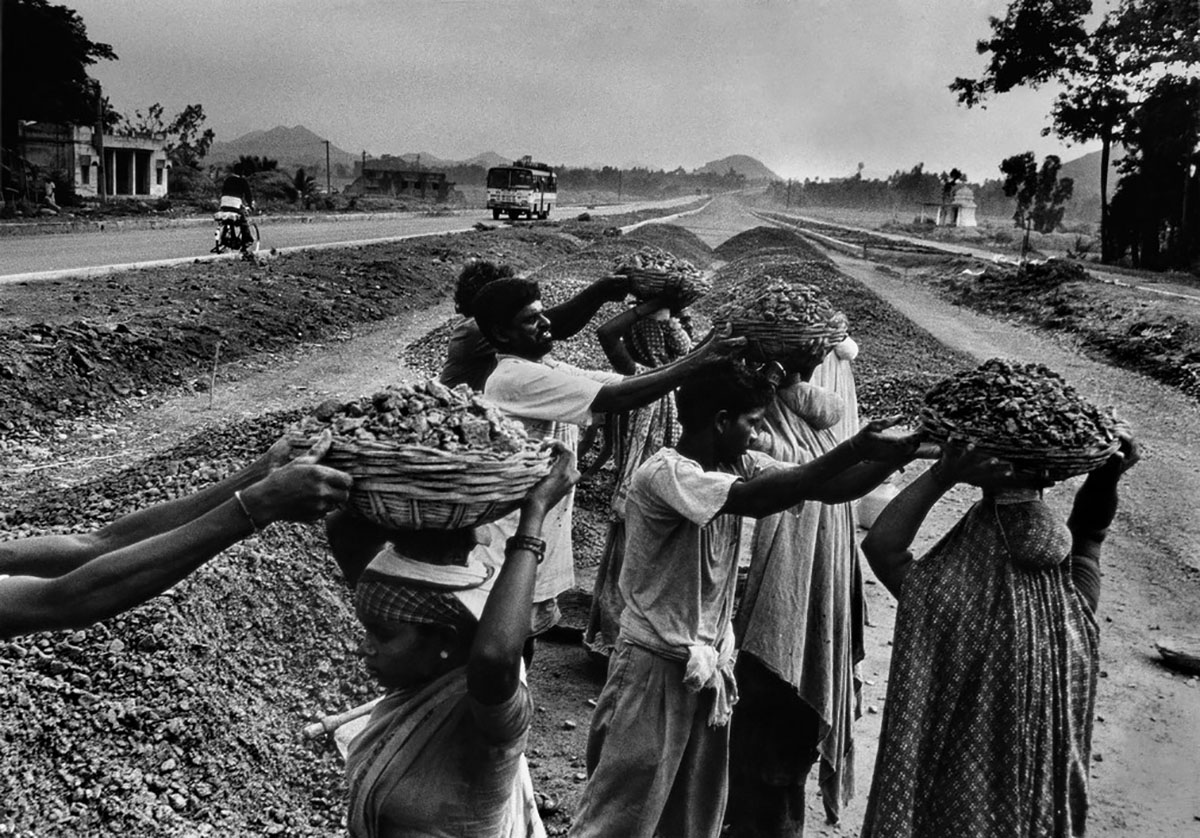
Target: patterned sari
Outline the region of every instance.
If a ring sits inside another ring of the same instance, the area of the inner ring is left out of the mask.
[[[1044,838],[1083,835],[1087,811],[1091,732],[1098,668],[1098,628],[1090,608],[1075,588],[1070,573],[1069,540],[1062,526],[1034,492],[982,499],[909,573],[901,592],[880,745],[862,838]]]

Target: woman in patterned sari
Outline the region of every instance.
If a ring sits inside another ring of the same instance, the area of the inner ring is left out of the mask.
[[[616,424],[604,429],[610,437],[616,475],[611,503],[609,529],[597,574],[584,644],[592,653],[607,657],[614,647],[624,603],[618,588],[625,543],[625,505],[630,480],[638,467],[661,448],[675,446],[682,431],[677,420],[674,392],[654,403],[624,415],[610,415],[605,420]],[[626,376],[662,366],[686,355],[692,349],[692,340],[677,311],[681,302],[673,292],[663,296],[641,302],[612,318],[597,330],[597,337],[614,370]]]
[[[1094,613],[1098,601],[1100,548],[1116,510],[1119,477],[1138,460],[1137,448],[1127,428],[1121,426],[1121,449],[1104,465],[1089,474],[1077,494],[1065,530],[1040,496],[1047,481],[1017,474],[1007,462],[979,454],[971,448],[947,447],[940,461],[901,492],[878,517],[862,547],[879,580],[899,599],[893,652],[879,752],[862,835],[866,838],[1055,838],[1084,835],[1088,801],[1088,771],[1098,663],[1098,627]],[[926,514],[951,486],[961,481],[983,488],[984,496],[919,562],[908,550]]]

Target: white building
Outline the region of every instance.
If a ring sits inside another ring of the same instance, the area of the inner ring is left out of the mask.
[[[170,166],[164,146],[165,138],[160,135],[124,136],[105,134],[98,145],[93,127],[32,122],[20,124],[18,138],[20,154],[29,165],[38,167],[42,174],[72,179],[77,198],[99,198],[102,176],[104,180],[104,195],[109,198],[146,200],[166,197],[168,190],[168,173]],[[101,144],[103,149],[103,167],[98,150]]]

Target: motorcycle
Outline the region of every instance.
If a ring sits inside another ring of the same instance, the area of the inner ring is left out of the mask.
[[[251,258],[259,249],[259,233],[257,225],[252,222],[248,223],[249,235],[244,233],[241,213],[230,210],[220,210],[213,215],[218,228],[214,233],[214,244],[211,253],[218,254],[234,250],[241,251],[244,258]]]

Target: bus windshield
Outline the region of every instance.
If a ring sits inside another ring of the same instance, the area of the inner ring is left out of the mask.
[[[487,188],[504,189],[520,187],[531,187],[533,183],[533,173],[527,169],[494,168],[488,171]]]

